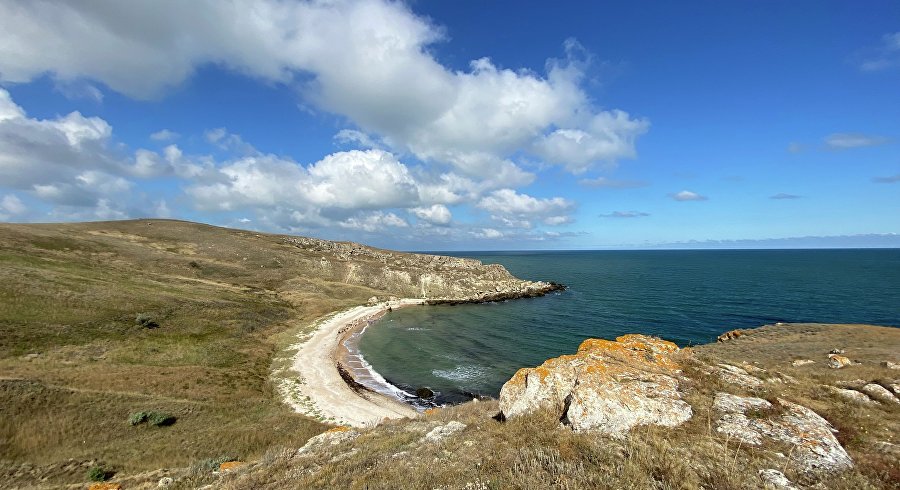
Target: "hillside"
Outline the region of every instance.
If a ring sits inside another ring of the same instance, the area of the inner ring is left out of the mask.
[[[721,342],[684,349],[664,341],[638,335],[585,341],[576,353],[563,353],[537,367],[524,366],[504,387],[499,400],[483,400],[431,411],[414,419],[386,420],[376,426],[337,426],[322,417],[298,415],[283,401],[277,373],[283,373],[283,355],[333,312],[398,297],[442,304],[534,295],[558,286],[519,280],[498,265],[485,266],[473,260],[385,251],[354,244],[258,233],[169,220],[142,220],[78,224],[0,225],[0,484],[4,488],[86,488],[89,470],[104,472],[123,488],[155,488],[164,477],[170,488],[431,488],[456,489],[521,488],[694,488],[727,489],[778,488],[900,488],[900,329],[865,325],[780,324],[724,335]],[[766,478],[782,472],[792,483],[779,487]],[[237,461],[229,471],[218,471],[224,461]]]
[[[483,266],[475,260],[391,252],[355,244],[249,232],[171,220],[139,220],[73,224],[0,224],[0,463],[0,481],[15,485],[83,482],[88,468],[98,464],[120,474],[189,466],[207,460],[260,457],[270,446],[297,446],[328,427],[318,421],[295,414],[281,402],[269,377],[274,354],[324,314],[367,302],[372,297],[422,297],[439,302],[513,295],[526,283],[513,277],[501,266]],[[173,415],[178,421],[164,430],[128,425],[129,414],[153,410]]]

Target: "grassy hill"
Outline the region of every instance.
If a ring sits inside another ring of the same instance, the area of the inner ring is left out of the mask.
[[[205,459],[256,458],[271,446],[297,446],[326,428],[319,422],[294,414],[280,402],[268,380],[272,355],[300,330],[325,313],[363,303],[372,296],[439,295],[481,290],[493,281],[512,279],[503,268],[483,267],[470,261],[382,251],[359,245],[241,231],[173,220],[139,220],[72,224],[0,225],[0,478],[12,482],[42,481],[47,484],[82,481],[92,461],[121,474],[193,465]],[[156,411],[177,417],[176,423],[163,429],[127,423],[132,412]],[[420,274],[432,274],[428,292],[418,286]]]

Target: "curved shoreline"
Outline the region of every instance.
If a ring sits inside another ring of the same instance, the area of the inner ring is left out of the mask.
[[[354,377],[351,355],[345,343],[352,335],[358,335],[372,322],[389,310],[412,305],[424,305],[480,303],[510,299],[542,296],[549,292],[564,289],[562,285],[551,283],[533,283],[534,286],[515,291],[499,291],[465,299],[414,299],[410,298],[388,301],[368,306],[358,306],[334,313],[317,321],[314,330],[301,338],[299,343],[292,346],[298,350],[291,358],[291,371],[300,378],[279,387],[286,402],[299,412],[330,422],[359,427],[376,425],[385,419],[410,418],[418,416],[419,412],[411,405],[399,400],[399,393],[392,397],[380,391],[390,383],[365,383]],[[379,376],[376,371],[370,370],[373,374]]]

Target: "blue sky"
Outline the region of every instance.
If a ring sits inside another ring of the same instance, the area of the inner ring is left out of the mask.
[[[153,1],[124,3],[110,0],[87,3],[9,1],[0,5],[0,220],[22,222],[168,217],[267,231],[358,241],[389,248],[443,250],[491,249],[776,246],[900,246],[900,4],[892,1],[614,2],[441,2]]]

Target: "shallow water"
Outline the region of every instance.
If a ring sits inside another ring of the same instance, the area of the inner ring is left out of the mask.
[[[900,327],[900,249],[882,250],[624,251],[528,252],[453,254],[505,265],[515,276],[533,280],[550,280],[569,285],[569,290],[544,297],[489,304],[406,308],[389,313],[365,332],[358,345],[365,359],[386,380],[409,393],[424,385],[438,393],[438,403],[459,402],[478,395],[497,396],[503,383],[520,367],[535,366],[548,358],[575,351],[582,340],[589,337],[611,338],[628,333],[650,333],[683,345],[711,342],[724,330],[755,327],[775,322],[867,323]]]

